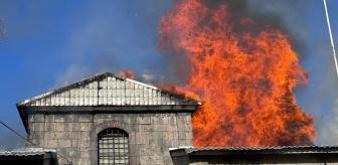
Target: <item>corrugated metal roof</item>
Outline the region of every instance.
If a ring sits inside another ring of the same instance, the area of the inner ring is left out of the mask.
[[[188,154],[196,152],[205,151],[220,151],[229,152],[244,151],[253,152],[260,151],[271,152],[290,153],[297,153],[316,152],[338,152],[338,146],[285,146],[265,147],[211,147],[197,148],[190,146],[184,146],[182,147],[174,148],[170,148],[170,151],[180,150],[184,150]]]
[[[48,152],[51,152],[56,153],[56,150],[52,149],[35,148],[23,148],[21,149],[17,149],[9,151],[8,150],[6,151],[7,150],[1,151],[0,149],[0,156],[30,156],[43,155]]]
[[[23,101],[17,104],[19,106],[123,106],[130,105],[134,106],[143,105],[200,105],[199,101],[183,97],[183,96],[169,92],[151,85],[146,84],[132,79],[119,77],[111,73],[104,73],[78,82],[65,87],[48,92]]]

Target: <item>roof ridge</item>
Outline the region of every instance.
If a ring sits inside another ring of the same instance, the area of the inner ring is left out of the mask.
[[[20,106],[28,103],[39,99],[45,97],[49,96],[53,94],[61,92],[66,90],[75,88],[81,85],[87,84],[96,80],[110,76],[121,79],[125,79],[125,78],[118,76],[110,72],[104,72],[102,73],[98,73],[92,76],[85,78],[80,79],[82,80],[76,81],[65,86],[57,87],[56,88],[35,96],[29,98],[19,102],[15,105]]]
[[[188,101],[192,101],[196,102],[197,105],[201,105],[199,101],[191,98],[187,98],[177,93],[168,91],[168,90],[157,87],[155,85],[149,84],[144,83],[137,80],[125,77],[119,76],[113,73],[109,72],[104,72],[102,73],[96,74],[92,76],[85,78],[82,79],[71,84],[56,88],[38,95],[34,96],[24,100],[17,103],[17,107],[22,106],[24,106],[28,104],[38,100],[44,98],[51,96],[51,95],[61,93],[68,90],[77,88],[78,87],[88,84],[92,82],[97,81],[104,79],[108,77],[113,77],[120,80],[140,85],[149,89],[155,90],[159,92],[163,92],[167,94],[175,97],[178,99],[180,99]]]

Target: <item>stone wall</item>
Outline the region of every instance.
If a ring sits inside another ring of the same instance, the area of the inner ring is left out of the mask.
[[[174,113],[134,113],[124,114],[120,113],[112,114],[44,114],[33,114],[29,115],[29,131],[30,129],[29,139],[34,143],[41,147],[48,148],[53,148],[57,150],[58,154],[63,155],[58,157],[60,164],[67,164],[66,158],[70,160],[75,164],[83,165],[90,164],[97,164],[97,134],[104,129],[112,127],[123,129],[129,134],[129,160],[131,165],[159,165],[166,164],[171,165],[172,163],[168,148],[182,146],[191,146],[192,140],[191,117],[191,113],[176,112]]]

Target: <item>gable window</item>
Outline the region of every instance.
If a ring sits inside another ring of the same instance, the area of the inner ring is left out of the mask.
[[[98,134],[98,164],[101,165],[107,165],[105,164],[114,165],[127,165],[128,163],[128,135],[124,130],[116,128],[109,128],[102,131]]]

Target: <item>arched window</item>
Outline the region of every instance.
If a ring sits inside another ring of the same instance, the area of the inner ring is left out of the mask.
[[[102,131],[98,134],[98,164],[101,165],[109,164],[110,165],[127,165],[128,163],[128,134],[123,130],[116,128],[109,128]]]

